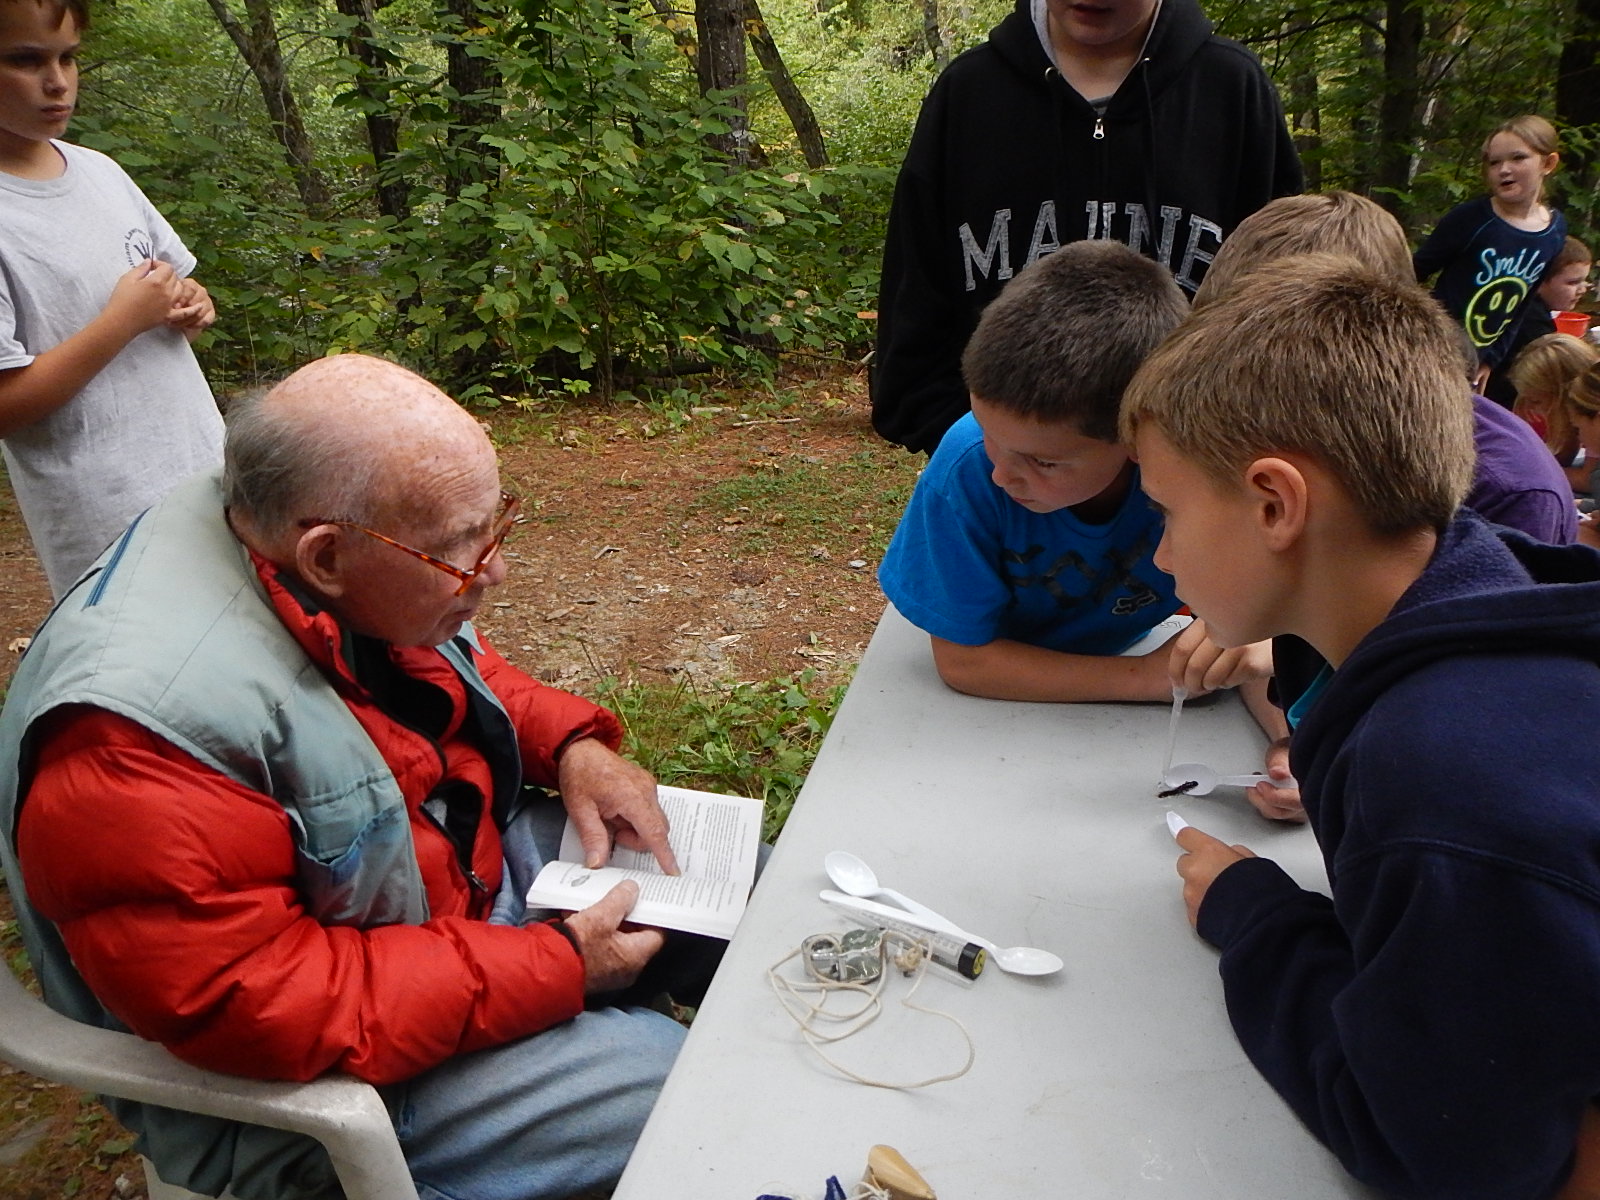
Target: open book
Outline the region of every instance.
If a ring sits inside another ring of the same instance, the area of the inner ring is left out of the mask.
[[[624,878],[637,881],[641,894],[628,919],[642,924],[730,939],[746,906],[754,878],[763,808],[760,800],[658,785],[659,802],[670,823],[669,840],[682,874],[668,877],[650,853],[615,846],[609,866],[593,870],[583,865],[583,849],[574,825],[568,820],[557,861],[544,865],[526,895],[529,907],[574,910],[590,906]]]

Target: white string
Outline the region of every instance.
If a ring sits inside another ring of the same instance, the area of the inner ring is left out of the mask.
[[[881,969],[877,979],[870,984],[825,979],[811,971],[811,979],[799,982],[779,973],[780,968],[803,952],[797,948],[767,969],[768,980],[783,1009],[797,1025],[805,1041],[826,1065],[846,1078],[865,1085],[895,1090],[911,1090],[958,1078],[969,1071],[975,1060],[975,1048],[968,1029],[953,1015],[911,1002],[926,973],[931,946],[897,931],[885,930],[879,949]],[[882,1011],[882,996],[889,974],[891,941],[904,947],[892,956],[893,965],[914,978],[910,989],[900,1003],[902,1007],[951,1022],[961,1033],[967,1045],[966,1061],[958,1070],[914,1082],[896,1083],[860,1075],[832,1059],[821,1047],[849,1038],[869,1026]],[[844,1013],[827,1010],[829,998],[843,992],[855,992],[866,998],[859,1008]],[[842,1025],[841,1032],[826,1035],[815,1026],[825,1021]],[[851,1196],[849,1200],[867,1200],[879,1194],[872,1192]]]

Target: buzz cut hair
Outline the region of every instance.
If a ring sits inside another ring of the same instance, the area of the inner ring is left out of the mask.
[[[1256,268],[1286,256],[1323,252],[1349,256],[1374,271],[1398,281],[1415,282],[1411,250],[1400,221],[1372,200],[1352,192],[1336,191],[1275,198],[1241,222],[1223,242],[1193,299],[1196,311],[1215,300]]]
[[[1266,455],[1297,455],[1317,462],[1334,475],[1373,534],[1385,537],[1445,528],[1464,498],[1475,469],[1472,404],[1451,317],[1422,289],[1344,255],[1312,254],[1288,257],[1258,268],[1192,317],[1150,357],[1128,387],[1120,422],[1125,441],[1149,425],[1223,489],[1237,488],[1248,464]]]
[[[1065,246],[1021,271],[987,307],[962,356],[962,374],[970,394],[1013,415],[1038,422],[1070,424],[1085,437],[1115,443],[1122,392],[1141,362],[1188,314],[1188,301],[1168,270],[1116,241],[1079,241]]]

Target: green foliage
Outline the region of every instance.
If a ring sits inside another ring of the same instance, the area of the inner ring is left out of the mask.
[[[601,681],[596,699],[617,714],[626,730],[623,753],[651,771],[661,782],[710,791],[756,797],[764,801],[763,838],[770,842],[781,830],[843,696],[845,682],[819,689],[815,671],[808,669],[792,675],[756,682],[698,684],[685,673],[672,684],[624,682],[612,676]]]
[[[92,36],[104,60],[93,113],[75,134],[123,162],[194,250],[221,317],[204,346],[209,371],[223,382],[252,382],[329,351],[365,350],[406,360],[470,401],[554,390],[601,397],[704,363],[763,371],[779,351],[863,353],[870,330],[855,314],[874,305],[879,227],[857,213],[880,210],[892,174],[864,168],[736,170],[713,152],[706,137],[725,127],[726,110],[689,92],[665,35],[603,0],[547,0],[510,15],[485,2],[482,27],[462,30],[424,4],[396,3],[373,34],[393,68],[384,86],[357,91],[358,66],[344,51],[349,20],[307,4],[295,10],[298,90],[336,201],[332,219],[308,220],[232,47],[215,27],[169,0],[114,7]],[[373,216],[371,167],[361,154],[364,112],[375,108],[399,118],[403,143],[388,172],[407,184],[412,213],[402,221]],[[443,81],[445,50],[462,45],[490,67],[484,93],[457,97]],[[139,101],[152,81],[168,115],[157,121]],[[480,119],[464,125],[461,105],[475,106]],[[170,19],[183,41],[160,32]]]
[[[1405,184],[1384,189],[1415,234],[1425,232],[1450,206],[1482,190],[1479,149],[1490,128],[1518,113],[1541,112],[1554,117],[1554,83],[1561,42],[1572,26],[1567,7],[1548,0],[1477,0],[1469,6],[1450,0],[1417,0],[1423,26],[1416,71],[1392,79],[1385,76],[1384,55],[1389,34],[1384,8],[1343,2],[1294,9],[1272,0],[1237,0],[1207,7],[1220,32],[1245,42],[1264,59],[1303,144],[1302,156],[1311,177],[1324,190],[1340,188],[1375,194],[1385,98],[1409,82],[1420,88],[1411,137],[1398,148],[1409,163]]]

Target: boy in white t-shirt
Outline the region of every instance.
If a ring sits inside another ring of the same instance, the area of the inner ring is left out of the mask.
[[[88,21],[87,0],[0,0],[0,436],[13,489],[57,599],[129,522],[181,478],[221,462],[222,421],[188,341],[214,322],[216,312],[204,287],[187,277],[196,259],[126,174],[107,156],[59,141],[75,108],[79,36]]]

